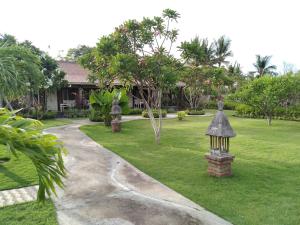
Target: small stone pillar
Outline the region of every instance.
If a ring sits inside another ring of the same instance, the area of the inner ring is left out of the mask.
[[[114,101],[113,99],[111,114],[113,118],[113,120],[111,122],[112,132],[120,132],[121,130],[121,122],[119,118],[121,117],[122,110],[121,109],[121,108],[118,103],[118,100],[115,99]]]
[[[207,130],[206,135],[210,135],[210,153],[205,154],[205,158],[208,162],[208,174],[217,177],[232,176],[231,165],[234,159],[234,155],[229,154],[229,143],[230,139],[236,135],[231,126],[226,116],[223,111],[223,106],[224,106],[223,102],[219,101],[218,104],[218,110],[215,116]]]
[[[220,155],[207,153],[206,155],[205,153],[205,157],[208,162],[208,171],[207,169],[208,174],[213,176],[220,177],[230,176],[232,175],[231,164],[233,162],[234,156],[227,153],[228,154],[224,154]]]

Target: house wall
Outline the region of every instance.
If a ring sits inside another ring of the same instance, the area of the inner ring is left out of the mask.
[[[46,96],[47,100],[46,103],[47,101],[47,110],[57,111],[58,109],[57,95],[57,91],[53,91],[55,92],[48,92]]]

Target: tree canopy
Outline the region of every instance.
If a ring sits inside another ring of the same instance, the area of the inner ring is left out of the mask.
[[[117,79],[125,85],[138,87],[140,97],[145,104],[149,114],[151,122],[155,135],[156,141],[159,142],[162,121],[160,116],[158,123],[154,118],[151,108],[156,108],[161,112],[161,102],[163,90],[167,88],[175,85],[178,78],[178,72],[181,68],[181,64],[171,53],[172,47],[178,36],[178,30],[172,27],[172,22],[177,22],[179,15],[176,11],[169,9],[163,10],[162,17],[144,18],[140,21],[134,20],[130,20],[126,21],[121,25],[116,28],[114,32],[107,36],[101,37],[96,47],[89,53],[80,58],[80,63],[91,71],[97,76],[101,86],[108,86],[113,80]],[[144,89],[150,90],[147,97],[145,96]]]
[[[18,83],[19,90],[25,91],[29,89],[35,92],[41,89],[50,89],[59,88],[63,86],[67,83],[64,79],[65,73],[59,69],[57,62],[45,52],[42,51],[31,43],[30,41],[18,42],[16,40],[12,35],[5,34],[0,36],[0,53],[2,58],[9,58],[14,66],[16,74],[18,74],[19,84]],[[17,94],[20,92],[16,92]]]
[[[232,99],[236,101],[250,106],[259,109],[265,115],[268,120],[268,124],[271,125],[271,120],[274,115],[275,109],[279,106],[289,106],[287,105],[294,101],[296,102],[299,101],[300,85],[300,77],[298,73],[294,75],[286,75],[278,77],[273,77],[268,75],[255,79],[251,81],[246,85],[241,88],[238,92],[231,96]]]
[[[84,45],[79,45],[75,48],[71,48],[69,49],[65,58],[65,60],[70,61],[76,62],[80,57],[91,52],[92,50],[92,48],[88,46]]]
[[[189,41],[185,41],[178,47],[181,52],[181,57],[189,64],[195,66],[212,66],[217,65],[219,68],[223,64],[227,65],[228,63],[227,58],[233,55],[230,49],[231,45],[231,40],[224,36],[222,36],[213,42],[209,43],[208,39],[201,39],[197,36]]]

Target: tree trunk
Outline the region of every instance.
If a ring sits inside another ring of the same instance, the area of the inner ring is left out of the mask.
[[[268,125],[271,126],[272,118],[272,116],[267,116]]]
[[[1,92],[0,95],[0,108],[3,108],[3,100]]]
[[[158,144],[160,144],[160,138],[162,127],[162,113],[161,106],[162,96],[162,92],[161,88],[158,92],[158,105],[159,115],[158,128],[158,132],[156,140],[157,145]]]
[[[6,97],[4,97],[4,99],[8,108],[11,110],[9,111],[13,111],[13,107],[12,106]]]
[[[154,117],[153,112],[149,104],[146,100],[143,93],[143,89],[142,91],[139,87],[139,92],[143,100],[147,110],[151,124],[151,125],[153,129],[155,138],[155,141],[158,145],[160,142],[160,137],[162,124],[162,120],[161,103],[161,96],[160,92],[162,91],[159,91],[158,96],[157,95],[159,102],[158,107],[157,111],[158,110],[160,115],[159,116],[158,122],[156,121]]]

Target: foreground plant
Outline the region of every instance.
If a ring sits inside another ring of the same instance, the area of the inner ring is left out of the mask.
[[[52,193],[56,195],[55,185],[63,188],[62,178],[66,176],[62,155],[65,151],[63,145],[54,135],[48,134],[44,134],[41,129],[43,124],[37,120],[27,119],[15,115],[16,112],[11,112],[3,108],[0,108],[0,145],[5,145],[11,154],[16,157],[21,153],[30,158],[37,171],[39,186],[38,195],[37,197],[38,201],[44,201],[46,198],[46,192],[49,197]]]

